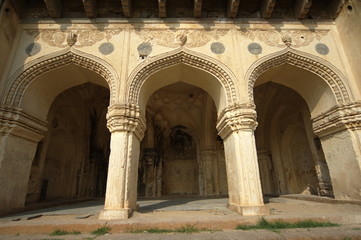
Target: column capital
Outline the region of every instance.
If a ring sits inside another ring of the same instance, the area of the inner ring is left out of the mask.
[[[9,135],[20,137],[31,141],[36,142],[40,141],[45,135],[47,131],[47,122],[39,119],[25,112],[20,108],[5,106],[0,106],[0,135],[4,136]]]
[[[107,120],[107,126],[111,133],[112,132],[123,131],[134,132],[138,139],[140,140],[143,138],[146,126],[145,123],[145,119],[140,112],[139,106],[134,104],[124,103],[122,104],[115,104],[108,107]]]
[[[324,137],[330,135],[334,133],[348,129],[353,131],[361,129],[361,102],[356,102],[347,104],[338,105],[323,113],[313,118],[312,117],[312,121],[313,129],[315,134],[320,137]]]
[[[218,118],[216,127],[220,136],[224,139],[233,132],[241,130],[244,131],[254,131],[258,124],[256,120],[257,116],[254,104],[236,104],[238,103],[232,105],[225,108],[220,114]]]

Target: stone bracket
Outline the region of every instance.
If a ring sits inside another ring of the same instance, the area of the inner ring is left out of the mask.
[[[316,135],[320,137],[324,137],[332,134],[346,129],[355,130],[361,130],[361,102],[354,102],[354,103],[342,105],[338,105],[332,108],[328,111],[312,119],[313,129]]]
[[[232,132],[240,130],[245,131],[254,131],[257,126],[255,106],[252,104],[234,104],[224,109],[219,116],[216,127],[220,136],[224,139],[228,137]]]
[[[40,141],[45,135],[47,131],[47,122],[39,119],[26,113],[19,108],[11,107],[0,107],[0,135],[11,135],[20,137],[36,142]]]
[[[295,2],[294,9],[294,10],[296,18],[302,19],[303,18],[307,18],[308,13],[310,8],[312,4],[312,0],[298,0]]]
[[[62,14],[62,5],[60,0],[44,0],[45,3],[48,10],[49,16],[53,18],[60,18]]]
[[[98,14],[97,7],[97,0],[82,0],[87,17],[92,18],[93,18],[97,17],[97,12]]]
[[[132,15],[132,1],[130,0],[121,0],[123,12],[125,17],[131,17]]]
[[[229,18],[233,18],[237,16],[238,8],[239,8],[240,0],[229,0],[228,3],[227,11],[227,15]]]
[[[202,0],[194,0],[194,17],[199,18],[197,17],[201,17],[202,13]]]
[[[146,122],[145,118],[141,114],[139,108],[137,105],[125,103],[126,104],[115,104],[108,107],[107,120],[107,126],[110,132],[121,131],[125,131],[134,132],[138,139],[140,140],[144,137],[144,133],[146,128],[145,122]]]
[[[263,0],[261,6],[261,16],[264,18],[271,18],[272,13],[276,3],[276,0]]]

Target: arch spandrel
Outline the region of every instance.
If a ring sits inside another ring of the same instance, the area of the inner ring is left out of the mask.
[[[128,79],[126,97],[126,99],[129,103],[139,105],[141,90],[144,84],[150,76],[167,68],[175,66],[178,64],[183,64],[192,68],[198,69],[213,76],[214,78],[218,80],[225,92],[226,98],[226,106],[232,105],[240,100],[236,77],[232,71],[225,65],[217,60],[205,55],[186,49],[182,47],[176,50],[159,55],[153,58],[147,59],[136,68],[132,72]]]
[[[337,104],[343,104],[351,102],[353,99],[351,92],[348,87],[346,78],[335,66],[323,59],[313,55],[296,50],[289,47],[281,51],[271,54],[260,59],[251,65],[246,74],[246,79],[248,82],[248,95],[250,102],[254,102],[253,90],[256,80],[264,73],[272,68],[287,64],[291,65],[310,72],[318,76],[325,81],[332,91]]]
[[[114,103],[116,98],[115,88],[118,77],[117,74],[111,65],[105,61],[95,56],[70,48],[68,48],[61,51],[46,55],[32,61],[20,68],[11,76],[7,82],[3,96],[1,100],[2,104],[7,106],[20,107],[22,99],[27,87],[38,77],[46,73],[70,64],[73,64],[96,73],[106,80],[110,91],[110,104]]]

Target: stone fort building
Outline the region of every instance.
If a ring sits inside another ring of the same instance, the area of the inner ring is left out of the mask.
[[[342,199],[361,200],[361,0],[355,0],[125,0],[0,0],[0,212],[4,213],[37,202],[105,197],[104,209],[100,214],[101,219],[126,219],[137,207],[137,197],[225,196],[229,198],[229,208],[243,215],[263,215],[269,212],[264,203],[263,195],[298,194],[310,194]]]

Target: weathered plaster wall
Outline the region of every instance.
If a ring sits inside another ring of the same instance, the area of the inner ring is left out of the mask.
[[[341,42],[339,43],[344,50],[347,56],[348,62],[345,64],[349,64],[349,68],[353,75],[358,87],[358,93],[361,89],[361,69],[359,66],[361,55],[361,45],[359,44],[361,37],[361,0],[350,0],[347,5],[343,10],[335,21]]]
[[[15,12],[9,3],[5,1],[6,2],[1,4],[2,6],[0,14],[0,80],[4,73],[5,67],[9,64],[9,60],[11,56],[11,51],[14,44],[19,26],[18,23],[18,18]],[[4,82],[0,82],[0,86],[3,86]]]

